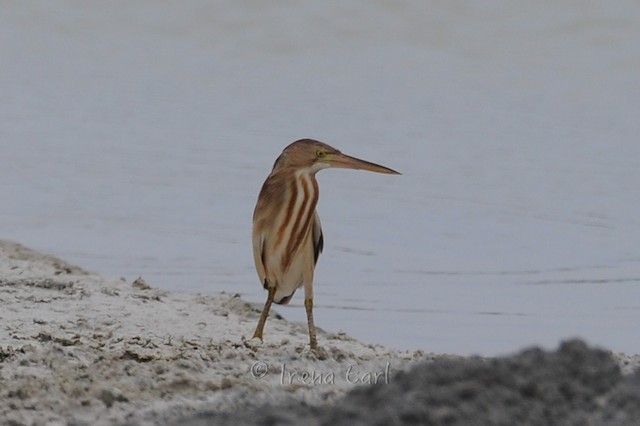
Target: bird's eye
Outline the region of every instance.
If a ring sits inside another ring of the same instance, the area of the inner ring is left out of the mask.
[[[317,158],[319,158],[321,159],[326,157],[326,151],[320,150],[319,149],[316,153]]]

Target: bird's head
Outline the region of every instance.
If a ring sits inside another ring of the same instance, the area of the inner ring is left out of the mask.
[[[339,168],[365,170],[375,172],[389,174],[401,174],[396,171],[386,167],[350,156],[342,153],[338,150],[324,143],[310,139],[301,139],[291,144],[284,149],[281,155],[276,161],[273,167],[292,167],[298,169],[309,169],[313,172],[332,167]]]

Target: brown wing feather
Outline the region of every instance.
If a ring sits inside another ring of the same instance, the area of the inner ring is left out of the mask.
[[[266,280],[266,271],[264,261],[264,243],[263,236],[259,233],[254,232],[253,237],[253,251],[255,266],[262,285],[266,288],[267,285]]]
[[[315,211],[312,232],[313,245],[314,251],[314,262],[317,263],[319,256],[323,249],[324,241],[323,233],[321,227],[320,218],[319,220],[319,215]]]

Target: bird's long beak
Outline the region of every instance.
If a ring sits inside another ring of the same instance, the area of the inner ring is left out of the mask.
[[[363,160],[345,154],[339,153],[334,156],[331,160],[330,163],[333,167],[340,168],[363,170],[387,174],[400,174],[400,173],[387,167]]]

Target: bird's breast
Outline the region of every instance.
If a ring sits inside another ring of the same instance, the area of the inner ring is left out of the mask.
[[[279,258],[281,271],[286,271],[290,266],[304,242],[308,238],[318,199],[318,187],[314,177],[308,174],[298,173],[295,179],[289,182],[287,194],[284,205],[279,209],[278,218],[275,222],[275,238],[273,246],[275,257]]]

